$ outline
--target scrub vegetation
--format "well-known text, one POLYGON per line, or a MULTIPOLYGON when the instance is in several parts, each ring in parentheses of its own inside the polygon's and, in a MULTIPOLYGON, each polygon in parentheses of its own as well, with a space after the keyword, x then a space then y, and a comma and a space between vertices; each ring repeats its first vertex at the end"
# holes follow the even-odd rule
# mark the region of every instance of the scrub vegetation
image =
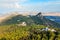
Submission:
POLYGON ((42 29, 46 27, 47 26, 41 25, 37 25, 25 26, 18 26, 15 24, 10 24, 12 25, 8 25, 0 26, 0 40, 60 40, 60 36, 59 29, 58 28, 54 28, 58 31, 56 32, 46 31, 42 31, 38 29, 42 29))

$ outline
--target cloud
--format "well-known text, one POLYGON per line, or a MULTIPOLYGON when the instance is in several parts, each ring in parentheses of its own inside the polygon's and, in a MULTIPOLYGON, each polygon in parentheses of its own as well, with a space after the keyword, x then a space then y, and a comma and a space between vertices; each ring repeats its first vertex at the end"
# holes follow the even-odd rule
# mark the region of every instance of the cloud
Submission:
POLYGON ((22 9, 23 11, 23 6, 20 4, 25 2, 29 0, 0 0, 0 13, 3 12, 4 13, 5 12, 14 11, 21 10, 22 9))
POLYGON ((20 0, 0 0, 0 3, 11 3, 18 2, 20 0))
POLYGON ((0 0, 0 3, 4 3, 15 2, 24 2, 29 0, 0 0))
POLYGON ((14 11, 14 10, 17 10, 17 11, 23 10, 23 11, 42 11, 42 12, 45 12, 45 11, 57 11, 60 10, 60 0, 55 0, 55 1, 54 0, 53 1, 52 0, 47 2, 46 1, 45 2, 44 1, 42 2, 40 1, 40 2, 36 2, 36 3, 35 2, 32 2, 32 3, 30 2, 28 3, 29 0, 0 0, 0 10, 2 10, 3 9, 3 10, 5 11, 5 10, 11 10, 12 11, 13 10, 14 11), (4 9, 6 9, 4 10, 4 9))
POLYGON ((0 5, 0 8, 22 8, 20 7, 22 6, 17 3, 10 4, 12 3, 9 4, 5 3, 4 5, 4 3, 0 5))
POLYGON ((21 2, 24 2, 28 0, 0 0, 0 8, 22 8, 22 5, 18 4, 21 2))

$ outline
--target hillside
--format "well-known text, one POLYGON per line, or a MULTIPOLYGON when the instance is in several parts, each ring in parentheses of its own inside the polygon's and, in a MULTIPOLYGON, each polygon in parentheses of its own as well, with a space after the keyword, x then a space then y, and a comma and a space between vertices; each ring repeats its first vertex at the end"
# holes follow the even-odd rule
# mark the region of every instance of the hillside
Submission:
POLYGON ((0 24, 0 40, 60 40, 60 24, 57 23, 48 19, 41 15, 41 13, 36 14, 38 15, 29 15, 25 16, 18 14, 20 15, 16 15, 12 16, 14 15, 6 17, 3 21, 2 19, 2 22, 0 24), (23 24, 28 24, 24 26, 23 24), (21 26, 21 24, 22 24, 22 25, 21 26))
POLYGON ((1 23, 6 24, 15 24, 21 22, 25 22, 23 21, 27 22, 27 20, 32 20, 30 18, 25 16, 19 15, 15 16, 14 16, 9 19, 7 19, 1 23))
POLYGON ((43 25, 38 25, 34 24, 36 25, 26 26, 17 26, 16 24, 12 24, 10 25, 6 25, 0 26, 0 40, 60 40, 60 29, 59 28, 55 28, 49 27, 52 29, 56 30, 56 32, 48 30, 46 31, 42 29, 45 29, 47 27, 43 25))
POLYGON ((41 15, 41 13, 36 14, 38 15, 30 15, 24 16, 20 14, 16 15, 12 15, 11 17, 11 15, 6 18, 3 20, 2 21, 0 24, 1 25, 5 25, 10 24, 8 25, 13 24, 18 24, 24 22, 26 22, 27 25, 37 24, 38 25, 42 25, 55 27, 60 27, 60 24, 59 24, 56 22, 49 19, 44 16, 41 15))
POLYGON ((45 16, 46 18, 56 22, 60 24, 60 16, 45 16))
POLYGON ((37 16, 31 15, 29 15, 25 16, 20 14, 16 15, 12 15, 14 14, 10 15, 6 17, 3 18, 0 24, 2 25, 11 24, 15 24, 23 22, 25 22, 30 25, 31 24, 43 24, 41 18, 40 20, 37 16))

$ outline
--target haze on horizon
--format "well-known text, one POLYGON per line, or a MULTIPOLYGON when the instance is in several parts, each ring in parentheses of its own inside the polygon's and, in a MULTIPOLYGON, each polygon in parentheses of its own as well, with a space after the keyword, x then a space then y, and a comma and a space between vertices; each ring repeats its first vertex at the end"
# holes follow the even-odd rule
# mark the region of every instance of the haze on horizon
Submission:
POLYGON ((18 11, 23 11, 21 12, 25 11, 29 11, 42 12, 60 12, 60 0, 0 0, 0 15, 3 13, 11 12, 18 11))

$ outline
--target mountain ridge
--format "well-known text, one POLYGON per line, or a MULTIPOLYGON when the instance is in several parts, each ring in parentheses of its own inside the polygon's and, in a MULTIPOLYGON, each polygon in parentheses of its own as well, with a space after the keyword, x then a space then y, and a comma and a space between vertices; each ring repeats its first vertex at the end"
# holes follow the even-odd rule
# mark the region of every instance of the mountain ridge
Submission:
POLYGON ((41 13, 41 12, 36 15, 29 15, 25 16, 20 14, 16 15, 12 15, 11 17, 11 15, 7 17, 5 18, 7 19, 2 20, 0 23, 1 24, 5 25, 6 24, 16 24, 21 22, 25 22, 29 25, 32 24, 43 25, 48 26, 52 26, 59 27, 60 24, 56 23, 55 22, 48 19, 44 17, 41 13), (17 21, 18 20, 20 21, 17 21))

